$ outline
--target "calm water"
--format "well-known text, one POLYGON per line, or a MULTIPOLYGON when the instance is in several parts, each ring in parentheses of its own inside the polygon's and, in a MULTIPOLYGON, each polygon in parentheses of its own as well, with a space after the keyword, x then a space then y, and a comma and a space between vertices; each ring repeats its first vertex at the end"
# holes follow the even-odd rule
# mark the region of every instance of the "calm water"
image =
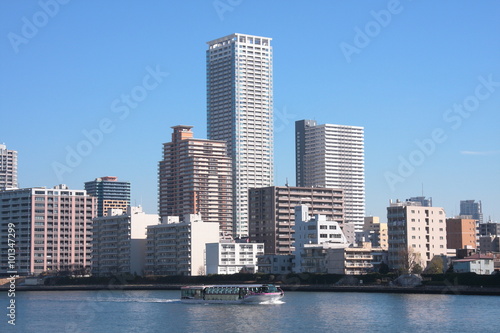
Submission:
POLYGON ((0 303, 3 310, 0 332, 163 332, 498 332, 500 319, 500 296, 420 295, 313 292, 287 292, 281 304, 238 305, 192 304, 180 304, 178 291, 114 291, 79 291, 25 292, 16 294, 16 326, 7 325, 7 295, 0 295, 0 303))

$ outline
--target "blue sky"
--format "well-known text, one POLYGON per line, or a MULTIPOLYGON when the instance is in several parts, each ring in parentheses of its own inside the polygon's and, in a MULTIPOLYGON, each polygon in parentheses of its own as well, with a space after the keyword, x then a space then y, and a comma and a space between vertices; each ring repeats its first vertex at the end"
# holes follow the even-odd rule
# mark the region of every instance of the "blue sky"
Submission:
POLYGON ((275 185, 295 184, 294 155, 294 121, 313 118, 319 123, 365 126, 366 214, 384 217, 390 199, 404 199, 423 194, 433 198, 434 205, 445 207, 448 216, 458 215, 460 199, 482 200, 484 217, 500 221, 500 37, 500 3, 496 1, 294 1, 236 0, 162 1, 121 1, 41 0, 41 1, 0 1, 0 112, 2 121, 0 141, 19 152, 19 179, 21 187, 48 186, 64 183, 75 189, 83 189, 83 182, 111 174, 132 183, 132 204, 142 204, 147 212, 155 214, 157 202, 157 165, 161 157, 162 143, 171 141, 171 125, 194 125, 195 138, 206 138, 205 42, 236 32, 271 37, 274 51, 275 185))

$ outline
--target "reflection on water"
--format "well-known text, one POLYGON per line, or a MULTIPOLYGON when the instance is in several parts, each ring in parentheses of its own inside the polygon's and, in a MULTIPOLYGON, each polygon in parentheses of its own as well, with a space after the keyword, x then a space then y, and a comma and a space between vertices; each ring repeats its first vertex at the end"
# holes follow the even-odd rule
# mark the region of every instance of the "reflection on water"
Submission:
POLYGON ((0 332, 38 332, 45 331, 78 333, 83 332, 242 332, 447 332, 498 332, 495 327, 496 319, 500 317, 500 297, 492 296, 432 295, 379 294, 319 292, 287 292, 282 300, 277 304, 187 304, 179 302, 179 291, 106 291, 22 292, 16 295, 17 317, 15 330, 11 327, 4 329, 6 322, 0 323, 0 332))

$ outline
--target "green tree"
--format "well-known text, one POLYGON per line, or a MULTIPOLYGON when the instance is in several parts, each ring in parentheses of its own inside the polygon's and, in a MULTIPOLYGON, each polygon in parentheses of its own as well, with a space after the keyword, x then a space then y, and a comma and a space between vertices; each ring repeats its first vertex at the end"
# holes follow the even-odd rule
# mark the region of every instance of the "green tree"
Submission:
POLYGON ((380 264, 379 269, 379 273, 382 274, 388 274, 390 270, 389 267, 386 263, 382 261, 380 264))
POLYGON ((433 258, 427 266, 424 272, 426 274, 442 274, 444 271, 444 264, 443 260, 441 256, 434 256, 433 258))

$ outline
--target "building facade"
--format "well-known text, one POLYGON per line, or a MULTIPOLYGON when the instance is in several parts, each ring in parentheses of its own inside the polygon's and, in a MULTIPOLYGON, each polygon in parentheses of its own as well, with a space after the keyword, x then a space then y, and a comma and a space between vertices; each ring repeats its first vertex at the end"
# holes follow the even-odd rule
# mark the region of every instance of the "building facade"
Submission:
POLYGON ((169 217, 164 217, 161 224, 149 226, 147 228, 147 237, 146 260, 145 275, 184 275, 188 276, 205 275, 205 252, 207 243, 217 243, 219 240, 219 227, 218 223, 208 222, 204 222, 199 214, 190 214, 185 217, 182 223, 177 216, 169 217))
POLYGON ((372 247, 370 242, 361 242, 360 246, 332 249, 327 249, 325 264, 327 269, 327 273, 331 274, 358 275, 367 274, 373 270, 373 263, 374 257, 372 253, 372 247))
POLYGON ((361 235, 366 241, 370 241, 373 247, 379 247, 384 250, 388 250, 388 242, 387 223, 380 223, 380 218, 376 216, 370 216, 364 218, 363 232, 361 235))
POLYGON ((364 165, 364 127, 328 124, 318 125, 314 120, 301 120, 295 122, 296 136, 296 185, 300 187, 317 187, 340 188, 344 190, 345 223, 354 223, 356 232, 362 232, 365 213, 365 188, 364 165))
POLYGON ((264 254, 264 245, 261 243, 248 243, 224 242, 222 243, 212 243, 206 244, 206 274, 233 274, 242 272, 249 273, 257 273, 258 269, 257 260, 257 256, 264 254))
POLYGON ((232 170, 231 160, 227 155, 227 148, 225 142, 221 141, 197 139, 193 138, 192 126, 180 126, 173 126, 172 141, 163 145, 163 160, 159 162, 159 213, 161 218, 168 216, 179 216, 181 221, 190 214, 201 214, 202 221, 219 223, 222 234, 232 236, 233 232, 232 170))
POLYGON ((480 223, 478 224, 479 228, 479 236, 483 236, 492 235, 500 236, 500 223, 489 221, 488 222, 480 223))
POLYGON ((446 233, 446 215, 444 209, 440 207, 427 207, 421 206, 419 202, 413 202, 411 201, 401 202, 399 200, 387 207, 388 235, 388 265, 392 268, 400 268, 408 264, 404 262, 409 255, 415 254, 415 263, 419 264, 424 269, 434 256, 447 254, 446 233))
POLYGON ((18 186, 17 170, 18 156, 18 152, 14 150, 8 150, 5 144, 0 144, 0 191, 9 188, 17 188, 18 186))
POLYGON ((478 223, 483 223, 483 220, 482 205, 481 201, 476 202, 475 200, 461 200, 460 203, 460 216, 471 216, 469 217, 478 221, 478 223))
POLYGON ((112 176, 103 177, 97 178, 93 181, 85 182, 85 189, 89 195, 91 195, 97 198, 97 217, 107 216, 106 215, 109 209, 120 209, 127 212, 127 207, 130 206, 130 183, 118 181, 119 178, 112 176))
POLYGON ((311 218, 308 207, 304 204, 295 206, 295 223, 293 228, 295 233, 294 240, 294 249, 295 263, 294 272, 325 273, 327 272, 326 260, 325 255, 330 248, 338 248, 342 249, 350 245, 347 240, 342 231, 340 225, 337 221, 327 220, 325 216, 318 214, 311 218))
POLYGON ((292 254, 293 250, 295 215, 295 206, 302 204, 309 206, 309 211, 311 215, 319 214, 324 215, 326 219, 335 221, 341 226, 344 220, 343 195, 342 189, 324 188, 277 186, 249 189, 250 237, 251 242, 265 243, 265 254, 287 255, 292 254))
POLYGON ((0 191, 0 253, 9 253, 9 242, 8 238, 10 228, 15 234, 15 262, 10 263, 6 254, 0 258, 0 273, 15 271, 20 275, 28 275, 39 274, 43 272, 55 273, 64 271, 73 274, 86 274, 90 272, 92 252, 92 220, 95 216, 95 198, 89 195, 83 190, 70 190, 64 185, 59 185, 52 189, 40 188, 29 188, 0 191))
POLYGON ((273 142, 273 72, 271 38, 240 34, 234 34, 210 41, 206 52, 207 72, 207 135, 210 140, 222 140, 227 143, 228 153, 232 160, 233 176, 233 212, 235 224, 234 233, 236 237, 243 237, 248 236, 248 189, 269 186, 273 185, 274 169, 273 142))
POLYGON ((288 274, 293 272, 292 267, 294 259, 294 255, 267 255, 265 254, 258 256, 258 262, 257 260, 258 269, 259 273, 270 274, 288 274))
POLYGON ((472 249, 476 249, 478 240, 476 234, 476 220, 472 219, 456 218, 446 218, 447 242, 447 249, 462 249, 467 248, 472 249))
POLYGON ((477 253, 471 256, 463 258, 464 259, 453 260, 453 268, 454 272, 461 273, 467 273, 471 272, 480 275, 491 275, 494 271, 494 256, 491 254, 483 254, 477 253))
POLYGON ((119 209, 109 209, 106 216, 95 218, 93 222, 93 232, 92 275, 106 275, 124 273, 143 275, 145 262, 146 244, 146 227, 152 225, 157 225, 159 221, 157 214, 147 214, 143 212, 142 207, 133 207, 129 206, 126 211, 119 209))

